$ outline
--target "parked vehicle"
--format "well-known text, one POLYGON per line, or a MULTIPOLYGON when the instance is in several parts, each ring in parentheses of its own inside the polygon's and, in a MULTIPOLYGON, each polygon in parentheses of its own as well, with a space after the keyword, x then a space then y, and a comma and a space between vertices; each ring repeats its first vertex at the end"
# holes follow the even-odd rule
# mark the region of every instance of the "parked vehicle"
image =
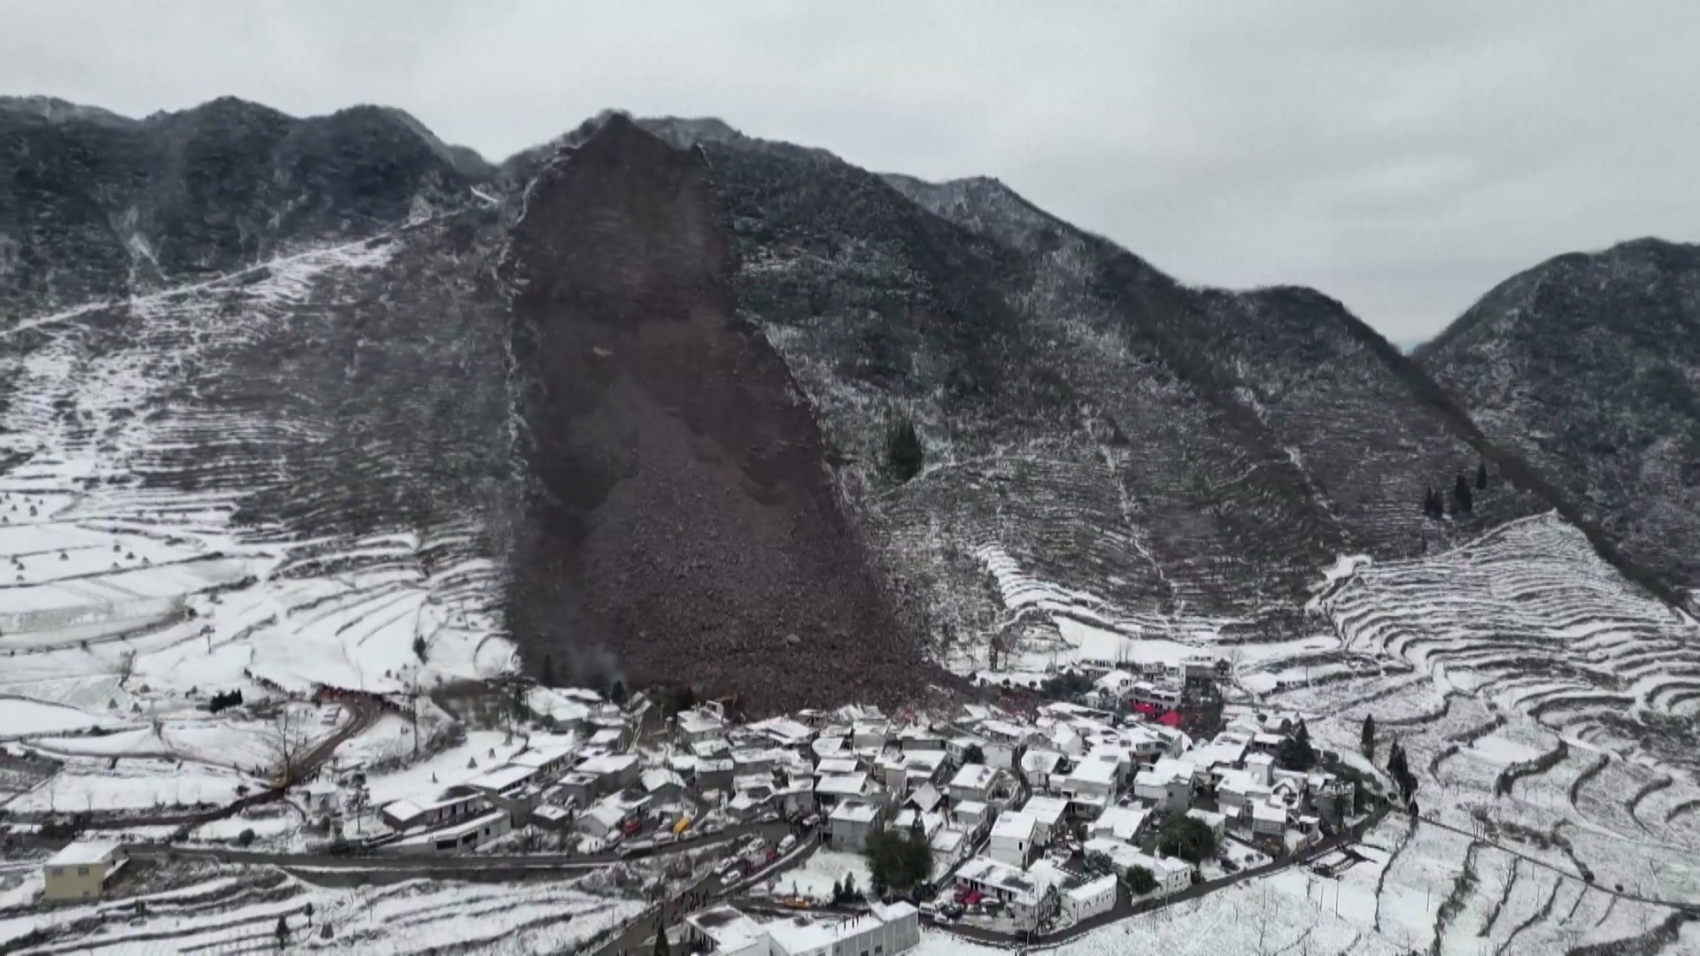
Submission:
POLYGON ((795 835, 788 835, 778 844, 778 849, 781 854, 787 853, 795 846, 797 841, 795 835))
POLYGON ((678 842, 679 837, 670 831, 663 831, 656 834, 652 841, 653 845, 659 846, 671 844, 678 842))

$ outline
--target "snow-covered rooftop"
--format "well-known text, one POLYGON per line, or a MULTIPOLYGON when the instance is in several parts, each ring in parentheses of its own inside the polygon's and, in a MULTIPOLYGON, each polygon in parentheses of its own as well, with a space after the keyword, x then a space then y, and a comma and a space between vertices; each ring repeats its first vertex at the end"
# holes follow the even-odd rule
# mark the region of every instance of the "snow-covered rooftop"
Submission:
POLYGON ((997 769, 983 764, 968 763, 961 766, 952 779, 949 786, 978 790, 984 790, 993 783, 997 775, 997 769))
POLYGON ((88 865, 108 862, 118 849, 118 843, 109 841, 77 840, 60 850, 47 861, 46 865, 55 867, 77 865, 88 865))

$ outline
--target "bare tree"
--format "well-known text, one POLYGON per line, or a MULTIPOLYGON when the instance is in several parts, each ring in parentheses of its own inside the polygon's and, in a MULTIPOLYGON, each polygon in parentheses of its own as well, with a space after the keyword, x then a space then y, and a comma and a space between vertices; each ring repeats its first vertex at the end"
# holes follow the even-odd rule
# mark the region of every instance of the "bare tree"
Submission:
POLYGON ((120 687, 124 686, 133 675, 136 657, 136 651, 132 649, 126 649, 118 656, 117 669, 120 687))
POLYGON ((266 732, 266 742, 274 779, 286 787, 298 783, 306 768, 306 760, 310 751, 310 737, 306 723, 296 710, 286 705, 278 708, 266 732))

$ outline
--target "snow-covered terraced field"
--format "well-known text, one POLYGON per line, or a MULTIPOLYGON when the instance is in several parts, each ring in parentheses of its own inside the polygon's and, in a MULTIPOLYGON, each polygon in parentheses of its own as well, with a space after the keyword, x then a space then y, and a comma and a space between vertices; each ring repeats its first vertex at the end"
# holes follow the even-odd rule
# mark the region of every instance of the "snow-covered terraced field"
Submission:
POLYGON ((347 890, 322 888, 276 871, 212 877, 181 888, 89 906, 73 906, 0 920, 0 949, 19 948, 32 953, 90 953, 113 954, 276 952, 284 942, 289 950, 398 955, 437 952, 523 953, 573 952, 643 909, 640 902, 586 893, 568 881, 516 885, 419 881, 347 890), (280 942, 276 930, 281 916, 289 929, 288 939, 280 942), (146 902, 145 914, 136 915, 136 899, 146 902))
MULTIPOLYGON (((443 261, 440 234, 450 223, 423 218, 394 233, 350 244, 300 249, 233 276, 22 320, 0 334, 0 671, 0 737, 38 742, 53 754, 135 758, 134 773, 181 758, 216 774, 265 762, 264 741, 196 710, 206 695, 240 689, 249 703, 280 692, 300 696, 322 686, 393 694, 506 672, 513 664, 498 612, 504 572, 493 558, 487 507, 498 502, 498 470, 506 428, 476 429, 478 413, 505 423, 505 394, 453 387, 454 369, 500 351, 500 329, 473 335, 487 317, 457 305, 455 263, 443 261), (481 435, 456 451, 457 425, 481 435), (115 732, 107 738, 66 738, 89 728, 115 732)), ((174 783, 169 774, 124 804, 205 800, 239 782, 174 783)), ((81 781, 68 796, 75 809, 119 795, 81 781)), ((66 802, 43 793, 16 798, 13 810, 66 802)))
MULTIPOLYGON (((1361 767, 1360 736, 1366 716, 1375 718, 1378 767, 1397 740, 1420 784, 1415 798, 1423 819, 1412 834, 1396 816, 1376 835, 1393 859, 1377 893, 1382 933, 1405 948, 1440 953, 1676 952, 1686 937, 1679 909, 1700 904, 1700 800, 1692 726, 1696 705, 1687 689, 1700 671, 1700 627, 1635 589, 1597 558, 1581 535, 1552 515, 1512 522, 1462 548, 1405 562, 1340 561, 1309 608, 1338 635, 1342 651, 1380 668, 1337 679, 1300 680, 1272 689, 1241 677, 1266 706, 1290 708, 1309 714, 1313 737, 1361 767)), ((1277 655, 1254 662, 1252 675, 1292 668, 1277 655)))

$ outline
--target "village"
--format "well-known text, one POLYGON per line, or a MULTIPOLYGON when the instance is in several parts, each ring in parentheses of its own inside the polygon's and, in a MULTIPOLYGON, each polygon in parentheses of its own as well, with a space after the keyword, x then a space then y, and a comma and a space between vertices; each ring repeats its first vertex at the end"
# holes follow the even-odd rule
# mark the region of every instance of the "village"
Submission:
MULTIPOLYGON (((1216 661, 1193 657, 1182 662, 1073 672, 1052 688, 1069 700, 1035 697, 961 705, 950 715, 891 714, 858 705, 745 722, 728 701, 688 703, 675 693, 635 694, 617 703, 592 690, 530 687, 522 695, 528 719, 499 760, 470 758, 460 772, 432 771, 429 786, 371 807, 361 774, 327 766, 290 793, 325 852, 404 862, 529 853, 612 864, 707 846, 705 875, 672 925, 647 927, 696 952, 795 956, 859 938, 848 950, 896 953, 916 944, 919 922, 981 938, 1037 938, 1141 912, 1179 895, 1206 892, 1213 883, 1276 867, 1366 819, 1366 795, 1355 772, 1312 747, 1300 716, 1223 705, 1216 661)), ((44 864, 46 900, 89 900, 124 860, 118 844, 82 839, 44 864)))

